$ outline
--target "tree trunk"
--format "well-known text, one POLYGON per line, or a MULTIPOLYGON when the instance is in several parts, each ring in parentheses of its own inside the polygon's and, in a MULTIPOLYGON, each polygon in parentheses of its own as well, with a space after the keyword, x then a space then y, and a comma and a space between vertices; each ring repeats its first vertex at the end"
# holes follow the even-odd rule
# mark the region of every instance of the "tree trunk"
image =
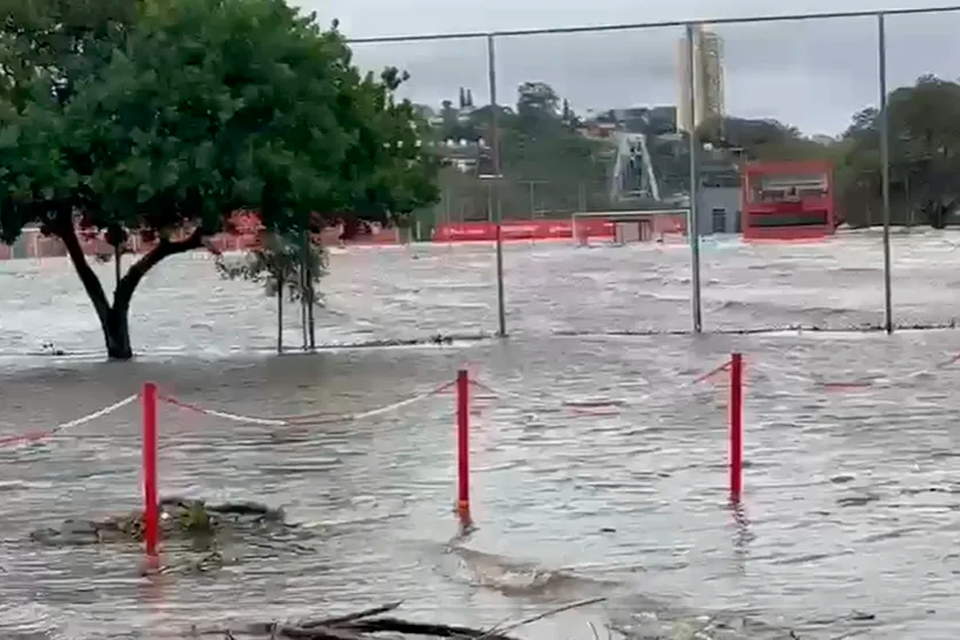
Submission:
POLYGON ((132 359, 133 355, 128 322, 129 300, 122 307, 115 302, 107 312, 106 323, 101 318, 101 323, 104 335, 108 358, 112 360, 127 360, 132 359))
POLYGON ((301 322, 302 344, 302 350, 306 351, 308 347, 307 318, 305 298, 304 281, 304 271, 302 266, 298 269, 299 287, 300 317, 301 322))
POLYGON ((309 346, 310 350, 316 350, 315 317, 315 298, 314 280, 312 266, 313 257, 309 234, 305 234, 305 247, 306 245, 304 269, 305 273, 307 299, 308 327, 308 332, 309 346))
POLYGON ((312 278, 308 283, 309 298, 308 315, 308 324, 309 328, 308 333, 310 350, 316 350, 315 312, 314 299, 315 299, 314 288, 314 284, 312 278))
POLYGON ((203 247, 203 231, 198 228, 184 240, 175 242, 163 239, 150 251, 137 260, 117 282, 112 305, 108 301, 101 282, 87 261, 75 229, 71 215, 65 213, 62 219, 50 229, 64 242, 66 250, 99 319, 103 333, 108 357, 112 360, 129 360, 133 357, 128 318, 130 305, 134 292, 144 276, 164 258, 198 248, 203 247))
POLYGON ((115 281, 115 291, 118 286, 122 276, 121 254, 122 256, 121 248, 119 244, 114 247, 114 259, 115 281))
POLYGON ((284 322, 283 313, 283 303, 285 280, 282 275, 278 275, 277 280, 277 301, 278 307, 277 320, 278 324, 277 333, 277 353, 282 355, 283 349, 283 326, 284 322))
POLYGON ((313 285, 310 265, 312 260, 309 231, 305 229, 301 234, 301 262, 300 266, 301 280, 301 299, 304 311, 305 334, 304 339, 306 349, 315 350, 315 327, 313 309, 313 285))

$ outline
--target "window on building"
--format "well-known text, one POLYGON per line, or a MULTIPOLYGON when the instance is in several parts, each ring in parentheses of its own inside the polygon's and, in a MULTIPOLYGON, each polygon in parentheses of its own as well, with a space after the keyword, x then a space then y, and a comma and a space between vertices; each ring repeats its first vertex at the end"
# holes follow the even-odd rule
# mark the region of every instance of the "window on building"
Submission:
POLYGON ((786 212, 755 214, 751 215, 751 227, 787 227, 810 226, 823 226, 827 224, 828 217, 826 211, 808 211, 804 212, 786 212))

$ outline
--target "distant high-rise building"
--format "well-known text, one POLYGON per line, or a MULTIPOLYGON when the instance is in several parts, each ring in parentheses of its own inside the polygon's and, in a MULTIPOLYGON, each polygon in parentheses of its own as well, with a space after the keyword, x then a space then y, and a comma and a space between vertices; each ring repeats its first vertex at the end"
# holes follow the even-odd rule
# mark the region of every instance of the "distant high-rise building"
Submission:
POLYGON ((687 38, 682 38, 679 43, 679 67, 678 71, 679 99, 677 114, 677 127, 679 131, 694 131, 706 121, 714 121, 721 125, 725 112, 723 42, 719 36, 704 25, 696 24, 693 29, 693 69, 694 107, 691 114, 690 84, 689 77, 690 68, 687 38))

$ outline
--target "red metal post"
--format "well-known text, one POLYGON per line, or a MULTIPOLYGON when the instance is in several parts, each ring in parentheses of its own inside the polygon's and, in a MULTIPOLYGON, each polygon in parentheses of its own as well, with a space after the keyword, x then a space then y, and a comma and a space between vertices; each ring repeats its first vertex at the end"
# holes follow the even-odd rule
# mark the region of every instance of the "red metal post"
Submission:
POLYGON ((742 417, 743 395, 743 373, 742 354, 734 352, 731 356, 730 377, 730 395, 729 402, 730 418, 729 431, 730 443, 730 465, 729 474, 730 496, 732 501, 739 502, 742 490, 742 474, 743 462, 742 451, 743 441, 742 436, 743 424, 742 417))
POLYGON ((469 379, 467 370, 459 370, 457 376, 457 434, 458 456, 458 513, 462 526, 470 525, 472 521, 470 513, 469 458, 469 379))
POLYGON ((144 501, 144 538, 148 559, 155 559, 157 555, 159 532, 159 525, 157 475, 157 389, 155 383, 147 382, 143 384, 141 398, 143 414, 143 439, 142 448, 143 458, 142 462, 144 501))

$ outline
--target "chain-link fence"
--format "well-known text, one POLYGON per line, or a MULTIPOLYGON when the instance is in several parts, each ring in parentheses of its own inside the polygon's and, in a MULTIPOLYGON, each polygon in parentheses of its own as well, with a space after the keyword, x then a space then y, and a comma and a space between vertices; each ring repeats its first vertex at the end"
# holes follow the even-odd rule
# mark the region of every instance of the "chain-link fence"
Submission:
MULTIPOLYGON (((950 226, 960 208, 959 151, 960 89, 953 37, 960 7, 713 20, 704 24, 683 22, 355 40, 357 60, 371 68, 393 64, 411 72, 406 95, 421 105, 433 125, 431 142, 445 158, 440 204, 419 216, 417 239, 429 240, 437 226, 503 221, 503 227, 537 220, 569 220, 572 214, 668 209, 689 211, 688 242, 632 262, 571 253, 562 276, 539 277, 518 251, 506 251, 508 311, 554 286, 585 293, 598 279, 580 274, 606 268, 605 287, 591 293, 623 311, 558 321, 555 309, 516 315, 541 318, 561 330, 680 329, 693 325, 694 330, 806 326, 842 328, 952 323, 953 311, 943 298, 943 261, 929 262, 929 255, 954 251, 947 235, 900 238, 898 227, 950 226), (773 163, 821 161, 831 209, 826 244, 759 245, 702 236, 742 231, 746 220, 741 179, 745 163, 773 163), (650 272, 658 272, 669 294, 651 293, 650 272), (638 327, 637 308, 643 308, 644 327, 638 327), (856 230, 877 225, 882 233, 856 230), (899 256, 890 251, 892 233, 899 256)), ((809 216, 791 216, 789 225, 809 224, 809 216)))
MULTIPOLYGON (((957 8, 712 21, 708 24, 676 23, 354 40, 356 62, 368 70, 397 65, 411 74, 402 94, 419 105, 428 124, 426 140, 444 159, 439 203, 430 210, 417 212, 410 235, 417 240, 495 239, 488 227, 502 220, 501 240, 573 237, 574 216, 666 209, 689 212, 687 242, 653 246, 649 252, 585 252, 562 248, 547 272, 522 248, 507 244, 499 274, 492 250, 474 247, 469 269, 489 271, 464 276, 465 264, 450 258, 441 270, 419 264, 424 278, 441 273, 490 288, 467 305, 487 305, 498 275, 506 274, 505 308, 520 325, 536 322, 561 331, 747 329, 797 325, 838 328, 951 323, 955 244, 948 235, 917 230, 959 223, 960 195, 960 90, 954 33, 960 25, 957 8), (847 222, 830 242, 813 245, 753 245, 723 235, 743 230, 741 176, 744 163, 813 160, 830 163, 835 222, 847 222), (571 296, 570 313, 558 312, 557 300, 571 296), (880 224, 882 233, 856 229, 880 224)), ((442 329, 451 293, 435 296, 440 303, 432 328, 442 329)), ((5 250, 0 257, 30 254, 25 245, 5 250)), ((406 268, 399 264, 377 276, 395 276, 406 268)), ((470 326, 493 326, 493 317, 485 316, 470 326)), ((329 282, 339 277, 335 264, 329 282)))
POLYGON ((438 222, 457 223, 481 221, 488 222, 495 220, 495 199, 499 197, 505 220, 526 220, 569 219, 578 212, 601 211, 608 209, 608 201, 604 182, 598 181, 592 183, 572 181, 568 183, 504 178, 499 184, 499 195, 492 181, 480 180, 472 176, 452 175, 443 179, 439 206, 435 213, 438 222))

